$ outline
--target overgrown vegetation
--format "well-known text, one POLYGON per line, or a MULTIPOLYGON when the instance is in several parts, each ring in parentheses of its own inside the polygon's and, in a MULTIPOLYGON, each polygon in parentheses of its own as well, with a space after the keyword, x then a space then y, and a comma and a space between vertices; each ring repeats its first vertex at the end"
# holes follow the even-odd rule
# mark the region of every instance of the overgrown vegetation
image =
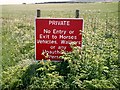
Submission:
POLYGON ((6 89, 11 90, 34 90, 38 89, 42 90, 47 89, 51 90, 56 88, 61 90, 64 89, 76 90, 85 89, 95 90, 98 89, 114 88, 119 90, 120 86, 120 82, 119 69, 120 68, 118 60, 118 22, 117 3, 96 3, 86 4, 63 4, 57 5, 59 10, 56 9, 56 4, 50 5, 32 5, 10 6, 3 6, 3 13, 2 20, 3 18, 2 27, 2 90, 6 89), (43 14, 41 15, 51 17, 65 17, 70 18, 74 17, 73 9, 77 8, 82 10, 79 16, 84 18, 84 25, 83 40, 83 44, 82 48, 78 46, 77 47, 75 43, 71 43, 72 52, 67 53, 63 51, 63 56, 60 57, 65 60, 62 62, 52 62, 48 60, 46 61, 35 62, 34 59, 34 16, 35 11, 38 7, 42 8, 43 14), (96 10, 91 10, 94 8, 96 7, 96 10), (70 7, 73 6, 71 9, 66 7, 70 7), (56 11, 54 11, 54 7, 55 9, 56 11))

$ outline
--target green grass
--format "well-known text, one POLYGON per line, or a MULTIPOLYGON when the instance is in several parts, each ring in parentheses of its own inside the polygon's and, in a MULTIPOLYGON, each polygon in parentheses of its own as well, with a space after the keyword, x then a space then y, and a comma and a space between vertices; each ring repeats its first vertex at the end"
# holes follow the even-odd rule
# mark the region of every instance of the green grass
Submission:
POLYGON ((73 3, 68 3, 66 4, 39 4, 33 5, 35 4, 21 5, 3 5, 2 8, 2 20, 3 18, 2 27, 2 41, 3 55, 3 59, 4 63, 6 63, 10 65, 14 65, 16 62, 17 61, 24 59, 32 59, 34 58, 30 56, 34 56, 34 22, 36 15, 36 10, 39 9, 41 10, 41 17, 60 18, 74 18, 75 16, 75 10, 78 9, 80 10, 80 17, 84 19, 85 25, 84 24, 85 31, 89 32, 90 29, 94 27, 100 29, 100 28, 106 30, 106 21, 109 22, 110 25, 114 25, 114 26, 118 24, 118 3, 77 3, 71 4, 73 3))
MULTIPOLYGON (((118 84, 119 79, 117 73, 118 75, 118 24, 118 4, 119 3, 115 2, 113 3, 77 3, 71 4, 73 3, 61 4, 41 4, 33 5, 35 4, 23 5, 3 5, 2 8, 2 15, 0 19, 2 19, 2 34, 0 38, 2 38, 2 58, 3 86, 5 86, 5 88, 11 87, 17 84, 19 85, 23 84, 20 80, 22 78, 26 80, 24 74, 28 76, 30 76, 27 74, 23 72, 27 71, 26 69, 27 65, 31 64, 34 59, 34 32, 35 28, 34 26, 34 22, 36 15, 36 10, 39 9, 41 10, 41 17, 60 18, 74 18, 75 16, 75 10, 78 9, 80 10, 80 17, 84 19, 84 25, 83 42, 84 48, 83 46, 82 56, 79 55, 76 50, 70 53, 72 55, 66 54, 67 56, 62 57, 68 59, 72 57, 72 59, 78 59, 78 62, 84 63, 82 70, 86 69, 85 70, 83 77, 86 75, 91 78, 95 78, 94 79, 89 81, 89 80, 83 83, 83 84, 87 85, 84 87, 89 87, 91 84, 93 88, 97 86, 98 88, 99 86, 100 85, 96 83, 99 82, 101 86, 105 83, 104 80, 107 76, 106 76, 102 73, 104 69, 104 66, 108 68, 105 72, 109 74, 110 75, 108 80, 107 78, 105 86, 110 83, 110 87, 114 87, 119 88, 118 84), (97 80, 101 78, 102 79, 101 81, 97 80), (16 74, 17 71, 19 75, 16 74), (96 81, 98 82, 94 82, 94 80, 96 81), (94 87, 94 83, 96 84, 94 87), (26 68, 21 68, 24 67, 26 68), (86 67, 88 68, 83 68, 86 67), (10 81, 12 82, 7 82, 10 81)), ((70 61, 68 61, 72 68, 74 73, 74 65, 73 63, 72 65, 70 61)), ((70 82, 66 83, 67 84, 71 84, 70 82)), ((35 79, 31 76, 33 80, 35 79)), ((75 78, 71 79, 69 80, 75 80, 73 79, 75 78)), ((57 65, 56 63, 56 67, 58 67, 57 65)), ((77 65, 75 65, 76 67, 77 69, 77 65)), ((33 84, 34 86, 34 83, 30 83, 33 84)), ((47 80, 46 77, 45 80, 47 80)), ((54 77, 53 80, 54 82, 54 77)))
POLYGON ((106 22, 109 22, 110 25, 114 25, 114 26, 118 24, 118 3, 72 3, 68 3, 66 4, 39 4, 33 5, 35 4, 21 5, 3 5, 2 8, 2 20, 3 18, 2 27, 2 32, 3 58, 4 62, 8 63, 9 61, 10 66, 13 63, 22 59, 30 59, 31 55, 30 57, 29 54, 33 54, 32 56, 34 56, 34 34, 34 22, 36 15, 36 10, 39 9, 41 10, 41 17, 62 18, 74 18, 75 16, 75 10, 78 9, 80 10, 80 17, 84 19, 85 24, 84 27, 86 32, 88 28, 88 33, 90 28, 91 30, 91 24, 93 29, 93 27, 100 29, 105 29, 105 31, 107 26, 106 22), (27 47, 29 49, 25 50, 23 50, 27 47), (13 60, 13 62, 11 63, 11 60, 13 60))
POLYGON ((81 11, 79 12, 89 12, 89 10, 94 11, 100 11, 101 13, 104 12, 112 12, 116 11, 114 12, 118 11, 118 3, 81 3, 83 4, 79 3, 76 3, 72 4, 41 4, 33 5, 35 4, 25 5, 3 5, 2 8, 3 12, 2 13, 3 17, 7 17, 11 18, 13 17, 18 18, 27 16, 25 17, 30 18, 34 18, 36 11, 36 9, 40 9, 42 13, 41 12, 43 18, 44 17, 75 17, 75 10, 78 9, 81 11))

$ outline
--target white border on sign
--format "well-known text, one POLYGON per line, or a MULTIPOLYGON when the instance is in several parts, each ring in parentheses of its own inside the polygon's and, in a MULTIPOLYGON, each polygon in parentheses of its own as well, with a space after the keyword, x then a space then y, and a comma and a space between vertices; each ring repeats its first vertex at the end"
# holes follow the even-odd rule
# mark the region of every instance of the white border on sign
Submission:
POLYGON ((35 45, 34 43, 35 47, 33 48, 35 48, 34 52, 35 50, 35 61, 37 61, 36 58, 36 20, 37 18, 35 16, 34 24, 35 28, 34 32, 35 42, 34 40, 35 45))
POLYGON ((44 17, 46 18, 42 17, 35 17, 35 19, 69 19, 67 20, 71 19, 75 20, 73 19, 78 20, 83 20, 83 18, 50 18, 44 17))

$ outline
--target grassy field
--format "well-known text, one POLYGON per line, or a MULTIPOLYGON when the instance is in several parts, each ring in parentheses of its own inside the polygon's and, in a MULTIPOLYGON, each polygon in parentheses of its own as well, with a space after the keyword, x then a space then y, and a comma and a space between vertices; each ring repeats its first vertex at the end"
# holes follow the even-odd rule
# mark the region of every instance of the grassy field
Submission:
POLYGON ((70 18, 75 16, 74 14, 76 9, 79 9, 81 13, 84 12, 90 13, 88 12, 91 11, 98 11, 102 13, 105 12, 117 12, 118 10, 118 3, 86 3, 88 4, 82 3, 83 4, 79 3, 73 3, 75 4, 70 3, 72 4, 39 4, 33 5, 35 4, 27 5, 3 5, 2 8, 2 13, 3 17, 7 17, 8 19, 8 17, 13 18, 11 17, 18 18, 23 17, 30 18, 34 19, 34 16, 37 16, 35 15, 36 13, 36 9, 40 9, 42 12, 42 17, 69 17, 67 18, 71 17, 70 18))
MULTIPOLYGON (((21 77, 23 75, 24 71, 21 67, 27 67, 28 65, 33 63, 34 57, 34 22, 36 15, 36 10, 39 9, 41 10, 41 17, 60 18, 74 18, 75 16, 75 11, 76 9, 80 10, 80 18, 84 18, 84 24, 83 43, 84 47, 82 52, 82 58, 78 58, 81 60, 85 61, 84 63, 87 70, 85 74, 91 71, 91 76, 94 76, 94 74, 99 77, 94 77, 94 79, 100 79, 104 80, 105 78, 106 77, 107 82, 112 82, 107 85, 111 88, 117 88, 119 87, 118 82, 118 33, 118 4, 119 3, 116 2, 112 3, 77 3, 55 4, 40 4, 12 5, 2 5, 2 18, 1 16, 2 22, 2 65, 3 71, 2 69, 3 77, 3 83, 2 85, 4 89, 14 87, 14 83, 18 82, 18 81, 21 77), (104 76, 102 72, 102 70, 106 72, 104 73, 109 73, 110 77, 106 76, 104 78, 104 76), (103 68, 104 66, 108 68, 107 69, 103 68), (95 69, 96 68, 98 68, 98 71, 95 69)), ((94 84, 96 83, 89 81, 94 84)), ((69 56, 66 57, 70 58, 69 56)))

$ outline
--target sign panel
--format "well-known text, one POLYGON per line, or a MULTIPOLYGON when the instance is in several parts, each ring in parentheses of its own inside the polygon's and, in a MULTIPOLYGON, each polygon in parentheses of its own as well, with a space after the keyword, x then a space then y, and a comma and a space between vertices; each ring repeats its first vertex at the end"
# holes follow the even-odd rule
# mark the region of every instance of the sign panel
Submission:
POLYGON ((70 44, 72 42, 76 42, 78 46, 80 46, 81 48, 82 42, 82 34, 80 33, 83 29, 83 19, 77 18, 58 18, 60 19, 56 18, 36 18, 35 22, 36 26, 34 27, 36 27, 35 34, 35 56, 36 60, 40 60, 45 59, 43 60, 49 59, 55 61, 60 60, 59 56, 63 55, 61 54, 61 50, 68 51, 68 52, 71 51, 70 44))

